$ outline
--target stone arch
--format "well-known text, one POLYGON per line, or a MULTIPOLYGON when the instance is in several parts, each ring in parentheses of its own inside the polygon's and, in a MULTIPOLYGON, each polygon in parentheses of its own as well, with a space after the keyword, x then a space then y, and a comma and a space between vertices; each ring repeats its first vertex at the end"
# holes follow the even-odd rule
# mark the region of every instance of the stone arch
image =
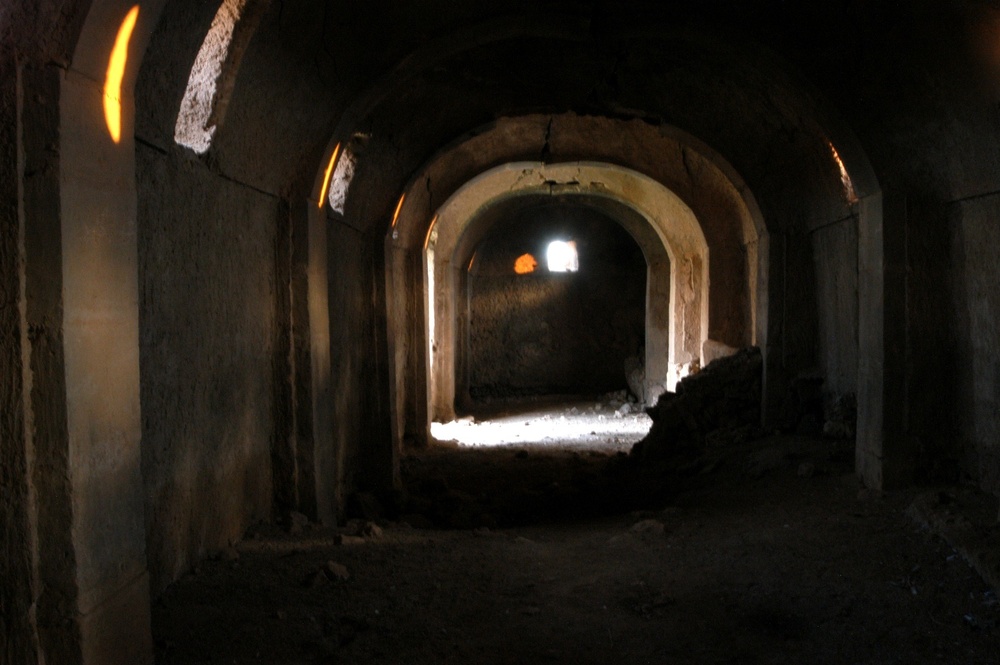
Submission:
POLYGON ((32 344, 32 411, 37 425, 31 437, 35 453, 53 464, 36 480, 38 569, 37 638, 46 662, 152 662, 149 588, 140 458, 140 413, 134 126, 134 87, 140 65, 164 2, 143 2, 126 48, 119 88, 105 88, 110 56, 126 17, 138 3, 115 1, 87 3, 67 68, 37 71, 22 82, 26 140, 52 146, 53 162, 24 195, 25 253, 30 257, 25 285, 26 323, 40 332, 32 344), (105 116, 105 101, 110 93, 120 114, 120 125, 113 133, 105 116))
MULTIPOLYGON (((464 270, 475 246, 487 230, 475 225, 480 211, 512 197, 544 193, 611 199, 636 211, 652 227, 670 259, 665 266, 660 260, 650 264, 650 282, 658 296, 666 285, 672 307, 663 312, 661 297, 647 298, 647 343, 654 346, 647 349, 647 390, 656 390, 655 386, 676 382, 679 366, 701 359, 701 346, 707 338, 708 266, 708 247, 695 214, 675 194, 651 179, 624 168, 603 164, 582 162, 551 165, 527 162, 500 166, 477 177, 455 192, 437 211, 437 240, 435 270, 434 316, 437 321, 435 339, 429 341, 437 350, 431 356, 429 385, 432 419, 453 418, 456 394, 455 375, 456 342, 455 331, 458 273, 464 270), (661 363, 664 345, 667 352, 667 365, 661 363), (669 330, 665 345, 662 340, 664 326, 669 330)), ((646 256, 655 255, 648 237, 640 236, 646 256)))
MULTIPOLYGON (((664 389, 673 389, 672 376, 675 380, 680 368, 673 363, 672 305, 676 298, 672 293, 671 256, 662 238, 641 211, 615 198, 597 195, 585 191, 568 193, 550 186, 539 194, 524 191, 492 203, 486 203, 480 211, 468 220, 468 225, 456 244, 450 264, 456 268, 458 289, 448 294, 441 293, 434 301, 446 297, 452 302, 464 302, 458 295, 464 292, 469 271, 461 268, 471 264, 481 241, 494 232, 497 220, 517 210, 521 205, 556 199, 598 212, 624 230, 641 252, 646 267, 643 335, 644 383, 637 397, 647 403, 654 403, 664 389)), ((457 335, 456 402, 462 403, 469 393, 468 378, 472 369, 466 357, 470 352, 468 339, 470 316, 459 316, 460 325, 457 335)), ((431 308, 428 303, 427 311, 428 329, 431 319, 431 308)), ((426 271, 432 269, 429 257, 425 262, 426 271)), ((428 284, 428 299, 433 294, 428 284)), ((428 331, 428 340, 435 336, 428 331)), ((690 343, 692 350, 697 344, 690 343)))
MULTIPOLYGON (((734 169, 711 148, 682 131, 665 125, 652 125, 640 120, 621 120, 572 114, 533 115, 504 118, 467 134, 440 151, 411 180, 404 192, 404 201, 387 237, 386 298, 389 337, 395 341, 391 356, 393 428, 397 448, 404 438, 422 442, 428 437, 426 348, 421 342, 424 332, 421 252, 437 207, 470 179, 506 163, 536 160, 543 147, 549 146, 548 164, 572 161, 572 155, 587 154, 589 159, 630 169, 663 184, 683 201, 707 227, 706 236, 713 259, 708 268, 712 285, 740 284, 715 294, 722 300, 708 301, 708 338, 716 339, 713 328, 731 336, 720 340, 732 346, 760 345, 767 352, 769 311, 781 311, 780 291, 771 295, 767 282, 769 235, 753 195, 734 169), (577 135, 589 138, 588 146, 578 145, 577 135), (741 312, 737 319, 724 313, 741 312)), ((319 191, 321 180, 317 177, 315 191, 319 191)))

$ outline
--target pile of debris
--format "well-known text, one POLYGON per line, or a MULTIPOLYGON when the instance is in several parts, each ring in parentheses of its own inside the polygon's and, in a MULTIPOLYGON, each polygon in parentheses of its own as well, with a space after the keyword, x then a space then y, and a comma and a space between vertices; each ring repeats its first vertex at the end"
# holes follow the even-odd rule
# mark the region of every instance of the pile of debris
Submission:
POLYGON ((762 357, 759 348, 753 347, 714 361, 698 373, 687 377, 678 384, 676 393, 663 393, 655 406, 646 410, 653 421, 649 434, 632 448, 630 458, 643 464, 698 457, 708 443, 736 443, 756 437, 759 433, 762 377, 762 357))

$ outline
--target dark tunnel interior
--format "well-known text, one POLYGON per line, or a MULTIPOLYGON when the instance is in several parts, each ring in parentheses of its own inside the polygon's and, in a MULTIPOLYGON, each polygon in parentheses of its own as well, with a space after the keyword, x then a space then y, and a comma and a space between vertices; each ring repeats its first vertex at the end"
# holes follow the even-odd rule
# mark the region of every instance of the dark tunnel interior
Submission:
POLYGON ((0 5, 0 663, 22 664, 436 662, 914 662, 997 663, 1000 571, 1000 262, 1000 9, 987 0, 655 1, 444 0, 10 0, 0 5))

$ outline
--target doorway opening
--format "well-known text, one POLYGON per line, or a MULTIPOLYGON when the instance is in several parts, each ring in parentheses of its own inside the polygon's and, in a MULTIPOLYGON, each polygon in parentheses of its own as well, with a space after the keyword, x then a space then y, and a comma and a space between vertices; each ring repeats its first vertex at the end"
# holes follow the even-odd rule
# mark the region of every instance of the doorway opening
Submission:
MULTIPOLYGON (((578 199, 548 196, 525 198, 519 206, 505 210, 469 250, 470 258, 456 256, 453 263, 464 266, 457 274, 455 347, 456 363, 455 419, 439 418, 431 424, 431 434, 436 440, 453 441, 463 446, 540 446, 545 448, 627 450, 649 430, 650 420, 643 411, 648 267, 642 248, 622 225, 605 212, 578 199)), ((432 276, 436 236, 432 231, 427 249, 428 276, 432 276)), ((433 317, 429 317, 430 354, 435 353, 433 317)), ((433 282, 429 282, 429 297, 433 305, 433 282)))

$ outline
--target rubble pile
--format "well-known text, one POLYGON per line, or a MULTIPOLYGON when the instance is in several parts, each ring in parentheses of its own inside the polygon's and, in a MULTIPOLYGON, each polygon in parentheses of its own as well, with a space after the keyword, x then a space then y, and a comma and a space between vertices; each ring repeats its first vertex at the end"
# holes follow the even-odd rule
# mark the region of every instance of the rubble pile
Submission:
POLYGON ((687 377, 678 384, 676 393, 664 393, 655 406, 646 410, 654 422, 649 434, 632 448, 630 458, 641 463, 663 461, 680 457, 696 457, 708 443, 737 442, 752 437, 759 430, 762 374, 762 358, 760 350, 754 347, 714 361, 698 373, 687 377))

